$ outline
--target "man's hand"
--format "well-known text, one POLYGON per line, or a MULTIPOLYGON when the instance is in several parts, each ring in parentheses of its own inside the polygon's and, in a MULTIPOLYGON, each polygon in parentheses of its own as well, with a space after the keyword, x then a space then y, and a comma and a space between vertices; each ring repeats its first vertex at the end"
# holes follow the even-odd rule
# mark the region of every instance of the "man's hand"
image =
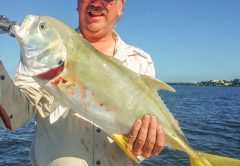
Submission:
POLYGON ((160 124, 158 124, 156 118, 153 116, 145 115, 141 120, 137 120, 134 124, 130 133, 128 137, 129 138, 128 149, 134 153, 136 155, 141 155, 146 158, 153 156, 158 154, 163 150, 165 142, 164 133, 162 128, 160 124))

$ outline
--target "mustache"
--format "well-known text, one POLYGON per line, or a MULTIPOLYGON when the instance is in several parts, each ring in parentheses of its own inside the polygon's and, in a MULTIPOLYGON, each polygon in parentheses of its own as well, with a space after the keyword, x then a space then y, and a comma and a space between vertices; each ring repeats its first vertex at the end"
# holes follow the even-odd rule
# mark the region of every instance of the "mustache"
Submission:
POLYGON ((95 6, 91 5, 87 7, 87 12, 94 11, 100 12, 103 11, 103 8, 99 6, 95 6))

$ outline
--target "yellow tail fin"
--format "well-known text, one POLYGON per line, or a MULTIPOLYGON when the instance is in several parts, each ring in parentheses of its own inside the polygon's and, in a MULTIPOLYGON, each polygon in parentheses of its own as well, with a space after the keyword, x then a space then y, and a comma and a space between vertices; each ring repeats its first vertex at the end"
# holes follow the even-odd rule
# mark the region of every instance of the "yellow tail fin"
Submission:
POLYGON ((112 137, 113 139, 125 153, 129 158, 133 160, 137 163, 140 163, 140 161, 137 157, 132 154, 132 152, 127 149, 128 138, 126 136, 122 135, 114 134, 112 137))
POLYGON ((190 158, 191 166, 240 166, 240 160, 238 160, 230 158, 214 155, 200 152, 199 152, 198 152, 195 158, 191 157, 190 158))
MULTIPOLYGON (((196 152, 194 157, 190 157, 191 166, 240 166, 240 160, 238 160, 230 158, 214 155, 200 152, 196 152)), ((139 163, 141 162, 137 157, 132 154, 132 152, 127 149, 128 138, 126 136, 122 135, 114 134, 112 137, 113 139, 125 153, 129 158, 133 160, 137 163, 139 163)))

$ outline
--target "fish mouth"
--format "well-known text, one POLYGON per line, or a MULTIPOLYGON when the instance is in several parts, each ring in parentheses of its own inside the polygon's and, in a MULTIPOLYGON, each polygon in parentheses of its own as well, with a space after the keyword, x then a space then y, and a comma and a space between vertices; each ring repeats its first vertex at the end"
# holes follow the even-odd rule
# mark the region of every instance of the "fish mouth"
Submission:
POLYGON ((44 81, 50 80, 56 77, 61 74, 64 68, 64 61, 61 65, 55 68, 53 68, 47 71, 36 76, 37 78, 43 81, 44 81))
POLYGON ((20 27, 18 27, 15 33, 16 37, 21 40, 26 36, 29 34, 29 30, 28 30, 34 22, 36 20, 40 17, 38 16, 36 16, 30 15, 26 17, 20 27))

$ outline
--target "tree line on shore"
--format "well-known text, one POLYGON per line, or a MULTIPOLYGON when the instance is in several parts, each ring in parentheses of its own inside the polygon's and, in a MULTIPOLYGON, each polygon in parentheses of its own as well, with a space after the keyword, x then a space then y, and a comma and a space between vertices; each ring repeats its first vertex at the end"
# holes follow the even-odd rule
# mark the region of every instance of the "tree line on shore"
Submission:
POLYGON ((174 85, 187 85, 202 86, 240 86, 240 79, 234 79, 230 81, 226 80, 216 80, 204 81, 192 83, 169 83, 167 84, 174 85))

